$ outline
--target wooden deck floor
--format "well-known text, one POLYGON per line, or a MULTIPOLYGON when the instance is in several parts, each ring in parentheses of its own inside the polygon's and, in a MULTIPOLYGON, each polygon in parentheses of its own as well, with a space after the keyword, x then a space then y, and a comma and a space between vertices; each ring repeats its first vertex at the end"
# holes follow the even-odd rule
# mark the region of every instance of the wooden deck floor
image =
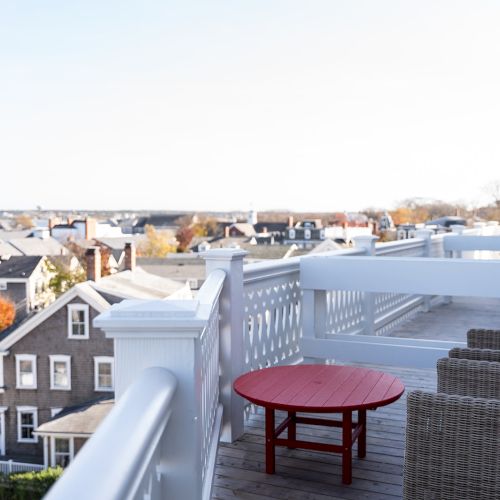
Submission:
MULTIPOLYGON (((367 455, 365 459, 353 458, 353 484, 347 487, 341 484, 341 460, 338 454, 278 448, 276 454, 276 475, 265 474, 264 453, 264 422, 262 410, 252 415, 247 422, 244 436, 232 445, 220 444, 213 490, 213 499, 238 499, 260 500, 268 498, 298 500, 357 499, 402 499, 402 486, 406 409, 406 394, 401 399, 393 404, 368 413, 367 440, 367 455)), ((500 299, 476 299, 458 298, 448 305, 439 305, 427 313, 422 312, 393 331, 390 335, 402 337, 465 341, 468 328, 500 328, 500 299)), ((407 391, 418 389, 436 391, 436 371, 398 368, 386 366, 372 366, 400 377, 405 384, 407 391)), ((297 429, 297 438, 329 442, 333 439, 339 441, 339 433, 337 429, 302 426, 297 429)))
MULTIPOLYGON (((289 450, 278 446, 276 454, 276 475, 265 474, 264 451, 264 419, 261 409, 250 417, 246 425, 246 432, 241 439, 231 445, 225 444, 220 445, 214 482, 213 499, 261 499, 269 498, 299 500, 355 499, 397 499, 402 497, 402 480, 406 407, 406 395, 392 405, 368 412, 367 441, 367 455, 364 460, 353 457, 353 481, 351 486, 341 485, 341 464, 340 455, 306 450, 289 450)), ((434 370, 418 370, 373 366, 402 378, 408 391, 418 388, 435 391, 436 379, 434 370)), ((297 430, 297 438, 302 439, 312 439, 323 442, 339 441, 339 429, 301 426, 297 430)))

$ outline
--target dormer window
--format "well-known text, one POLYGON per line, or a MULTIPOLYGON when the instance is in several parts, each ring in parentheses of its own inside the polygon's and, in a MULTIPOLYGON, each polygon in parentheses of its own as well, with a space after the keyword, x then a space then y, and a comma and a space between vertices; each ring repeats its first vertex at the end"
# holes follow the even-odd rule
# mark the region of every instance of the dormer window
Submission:
POLYGON ((304 239, 308 239, 307 240, 311 239, 311 230, 309 229, 305 229, 304 232, 304 239))
POLYGON ((68 304, 68 338, 73 339, 89 339, 89 306, 86 304, 68 304))
POLYGON ((290 229, 289 232, 289 239, 295 239, 296 235, 295 229, 290 229))

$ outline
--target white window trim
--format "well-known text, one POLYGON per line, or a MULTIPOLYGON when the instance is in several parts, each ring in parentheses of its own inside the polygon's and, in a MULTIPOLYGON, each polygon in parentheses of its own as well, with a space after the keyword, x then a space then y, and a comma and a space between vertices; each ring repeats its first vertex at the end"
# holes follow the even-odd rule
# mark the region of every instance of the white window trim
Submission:
POLYGON ((51 418, 55 417, 56 415, 62 411, 62 408, 51 408, 50 410, 51 414, 51 418))
POLYGON ((15 356, 16 362, 16 389, 29 389, 27 390, 37 389, 37 356, 30 354, 19 354, 15 356), (22 361, 31 361, 32 365, 33 373, 33 385, 27 386, 21 385, 20 362, 22 361))
POLYGON ((113 392, 114 390, 115 375, 114 370, 114 358, 107 356, 95 356, 94 359, 94 390, 97 392, 113 392), (99 373, 98 368, 101 363, 111 363, 112 388, 104 387, 99 387, 99 373))
POLYGON ((69 463, 71 464, 74 458, 74 437, 69 437, 66 435, 55 435, 50 437, 51 461, 51 467, 55 467, 55 460, 56 456, 55 447, 55 439, 64 439, 69 440, 69 452, 70 458, 69 463))
POLYGON ((31 439, 22 438, 21 427, 21 413, 33 413, 33 432, 35 432, 38 426, 38 408, 30 406, 16 406, 17 414, 17 442, 22 443, 38 443, 38 436, 34 434, 34 437, 31 439))
POLYGON ((50 390, 62 390, 67 391, 71 390, 71 356, 67 355, 50 355, 50 390), (55 362, 63 362, 66 364, 68 377, 68 386, 60 387, 55 385, 55 379, 54 366, 55 362))
POLYGON ((83 340, 89 338, 89 308, 88 304, 74 304, 68 304, 68 338, 71 339, 83 340), (84 335, 73 335, 72 322, 72 312, 75 310, 84 312, 84 335))

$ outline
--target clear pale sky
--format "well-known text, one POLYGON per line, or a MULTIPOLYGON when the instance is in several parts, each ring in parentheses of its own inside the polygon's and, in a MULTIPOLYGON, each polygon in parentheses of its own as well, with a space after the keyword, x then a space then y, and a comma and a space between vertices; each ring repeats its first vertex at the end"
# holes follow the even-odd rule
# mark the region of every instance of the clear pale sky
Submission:
POLYGON ((214 210, 244 209, 355 210, 370 206, 391 207, 395 201, 415 196, 476 203, 484 199, 481 187, 500 176, 500 2, 494 0, 342 1, 247 0, 57 1, 0 1, 0 208, 130 208, 214 210))

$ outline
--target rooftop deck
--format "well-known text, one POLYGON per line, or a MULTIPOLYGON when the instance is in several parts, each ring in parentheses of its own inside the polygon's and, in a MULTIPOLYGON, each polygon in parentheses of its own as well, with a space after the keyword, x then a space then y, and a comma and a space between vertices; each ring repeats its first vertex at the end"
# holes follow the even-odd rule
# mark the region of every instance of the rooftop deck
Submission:
MULTIPOLYGON (((325 499, 391 499, 402 498, 403 461, 405 444, 406 395, 391 405, 368 412, 367 439, 367 457, 361 461, 353 452, 353 483, 349 486, 341 485, 341 455, 305 450, 291 450, 281 447, 276 448, 276 475, 265 474, 264 437, 264 415, 260 408, 247 419, 244 436, 233 444, 220 444, 213 488, 213 498, 220 499, 238 498, 255 500, 267 498, 320 500, 325 499)), ((437 306, 428 313, 422 312, 393 331, 391 336, 432 339, 465 341, 467 330, 472 327, 491 328, 500 325, 500 300, 457 298, 450 304, 437 306)), ((436 373, 432 370, 413 369, 385 366, 369 366, 398 376, 405 383, 406 392, 416 389, 436 391, 436 373)), ((313 427, 304 425, 298 428, 297 435, 304 439, 313 439, 322 442, 339 441, 339 429, 313 427)))

